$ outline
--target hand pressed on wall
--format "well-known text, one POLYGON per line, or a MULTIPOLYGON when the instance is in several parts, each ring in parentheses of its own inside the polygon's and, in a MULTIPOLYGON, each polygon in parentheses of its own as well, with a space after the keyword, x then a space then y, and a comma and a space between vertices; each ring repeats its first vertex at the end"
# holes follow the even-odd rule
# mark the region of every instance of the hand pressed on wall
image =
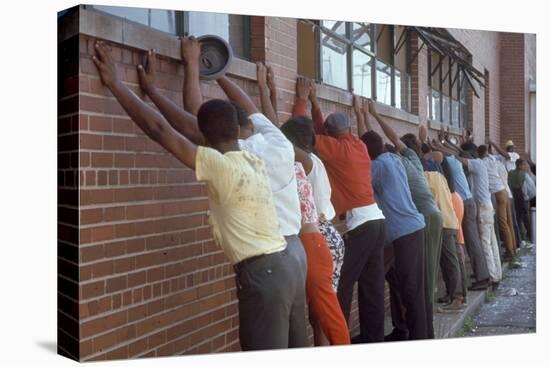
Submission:
POLYGON ((111 48, 106 48, 104 41, 97 41, 95 44, 96 55, 92 56, 92 59, 97 68, 99 72, 100 77, 104 85, 111 86, 120 81, 119 79, 118 72, 111 53, 111 48))
POLYGON ((157 64, 156 53, 154 49, 150 49, 147 54, 146 61, 146 65, 144 68, 141 64, 137 66, 138 71, 138 75, 140 86, 144 93, 149 94, 155 89, 156 75, 156 66, 157 64))

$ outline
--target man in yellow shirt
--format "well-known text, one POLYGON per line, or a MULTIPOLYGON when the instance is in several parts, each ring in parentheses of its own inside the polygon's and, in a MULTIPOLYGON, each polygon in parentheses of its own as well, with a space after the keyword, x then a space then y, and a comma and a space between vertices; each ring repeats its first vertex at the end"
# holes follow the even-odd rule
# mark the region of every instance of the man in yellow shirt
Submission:
MULTIPOLYGON (((197 179, 206 182, 210 208, 210 218, 215 240, 219 244, 236 271, 237 295, 239 302, 239 333, 242 350, 283 348, 306 345, 305 318, 305 284, 295 274, 301 271, 299 261, 288 253, 285 240, 281 235, 264 162, 251 153, 240 150, 238 141, 239 129, 236 110, 231 103, 221 100, 212 100, 203 104, 197 114, 198 127, 208 146, 197 146, 175 130, 161 114, 141 100, 118 78, 116 67, 110 52, 102 42, 97 42, 95 46, 97 55, 93 59, 103 83, 111 92, 134 122, 151 138, 157 142, 184 164, 196 171, 197 179)), ((143 73, 143 69, 138 66, 138 73, 143 73)))
POLYGON ((462 303, 464 298, 462 281, 463 281, 457 249, 457 238, 459 226, 459 222, 453 207, 451 192, 447 180, 444 175, 437 171, 426 171, 424 173, 429 188, 442 215, 442 225, 443 227, 441 252, 438 256, 445 285, 446 285, 449 304, 443 306, 438 308, 438 312, 460 312, 462 309, 462 303))

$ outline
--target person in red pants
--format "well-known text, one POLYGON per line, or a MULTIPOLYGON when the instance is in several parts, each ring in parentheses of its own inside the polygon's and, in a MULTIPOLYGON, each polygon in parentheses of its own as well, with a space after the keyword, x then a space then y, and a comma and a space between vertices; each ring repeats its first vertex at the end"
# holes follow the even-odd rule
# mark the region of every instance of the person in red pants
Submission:
POLYGON ((323 344, 323 333, 331 345, 350 344, 349 330, 337 297, 332 287, 333 260, 328 245, 318 226, 318 216, 314 201, 312 188, 301 163, 296 162, 295 166, 302 217, 302 227, 299 235, 305 250, 307 259, 306 293, 309 307, 310 322, 313 326, 315 346, 323 344))

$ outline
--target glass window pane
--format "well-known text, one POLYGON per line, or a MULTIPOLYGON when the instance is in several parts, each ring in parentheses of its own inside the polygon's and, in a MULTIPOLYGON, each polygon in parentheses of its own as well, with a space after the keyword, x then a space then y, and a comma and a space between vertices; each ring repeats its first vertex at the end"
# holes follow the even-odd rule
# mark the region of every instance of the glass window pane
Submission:
POLYGON ((368 97, 372 97, 372 86, 371 82, 372 74, 372 57, 354 48, 353 55, 353 87, 354 93, 363 96, 368 97))
POLYGON ((407 69, 407 55, 408 41, 406 40, 405 27, 401 26, 394 26, 394 36, 395 42, 394 42, 396 49, 398 45, 402 47, 399 50, 395 55, 395 65, 399 70, 406 71, 407 69), (400 44, 397 42, 400 41, 400 44))
POLYGON ((372 26, 368 23, 353 23, 352 28, 352 35, 351 39, 356 45, 370 51, 372 48, 371 32, 372 26))
POLYGON ((174 34, 176 33, 175 18, 175 13, 174 11, 155 9, 150 9, 150 26, 154 28, 165 32, 174 34))
POLYGON ((376 85, 377 101, 390 105, 391 103, 391 66, 377 60, 376 63, 376 85))
POLYGON ((377 42, 376 57, 387 64, 391 64, 392 60, 393 50, 392 43, 393 45, 391 34, 392 36, 391 29, 392 26, 388 25, 377 25, 377 42))
POLYGON ((326 28, 330 31, 344 38, 348 38, 346 34, 346 23, 342 21, 321 21, 321 25, 326 28))
POLYGON ((454 126, 458 126, 459 120, 459 102, 453 99, 452 102, 451 106, 452 110, 452 125, 454 126))
POLYGON ((117 16, 136 22, 149 26, 148 17, 149 10, 144 8, 136 8, 113 6, 108 6, 94 5, 93 7, 98 10, 117 16))
POLYGON ((244 42, 244 23, 245 19, 244 16, 218 13, 200 12, 188 12, 189 30, 189 35, 199 36, 209 34, 217 35, 229 42, 232 47, 235 56, 241 58, 247 58, 244 42))
POLYGON ((431 118, 436 121, 441 121, 441 101, 440 94, 437 90, 432 90, 432 103, 431 118))
POLYGON ((189 26, 189 35, 199 36, 207 34, 211 34, 218 35, 227 41, 229 38, 229 18, 228 14, 201 12, 188 12, 189 26))
POLYGON ((463 71, 462 73, 461 71, 460 79, 461 83, 460 84, 460 99, 462 102, 466 102, 468 89, 469 87, 468 83, 464 77, 463 71))
POLYGON ((411 88, 409 75, 400 71, 396 69, 395 72, 395 105, 396 107, 404 110, 409 111, 410 101, 410 92, 411 88))
POLYGON ((431 62, 430 60, 431 66, 431 72, 432 76, 431 83, 432 88, 438 91, 441 91, 440 80, 440 71, 441 70, 437 69, 440 58, 439 54, 435 52, 430 52, 431 62))
POLYGON ((322 63, 322 77, 324 82, 331 85, 344 89, 348 89, 347 68, 347 48, 346 44, 332 37, 323 34, 321 35, 322 63))
POLYGON ((443 83, 442 88, 442 92, 447 95, 449 95, 450 91, 450 74, 448 74, 449 70, 449 58, 445 57, 443 60, 441 67, 442 69, 442 81, 443 83))
POLYGON ((456 100, 458 100, 458 94, 459 84, 457 76, 458 70, 458 66, 456 62, 452 64, 450 77, 451 83, 455 82, 452 86, 452 90, 451 97, 456 100))
POLYGON ((442 116, 442 121, 446 123, 450 123, 450 99, 448 96, 444 95, 442 95, 442 105, 443 109, 442 116))
POLYGON ((466 127, 468 122, 468 111, 467 104, 463 103, 460 103, 460 122, 459 126, 462 127, 466 127))

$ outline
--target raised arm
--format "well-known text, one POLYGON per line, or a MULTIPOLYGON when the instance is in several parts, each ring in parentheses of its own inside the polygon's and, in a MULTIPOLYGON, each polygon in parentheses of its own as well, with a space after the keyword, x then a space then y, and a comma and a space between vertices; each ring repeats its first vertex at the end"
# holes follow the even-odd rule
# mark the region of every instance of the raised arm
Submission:
POLYGON ((200 42, 195 37, 191 36, 192 37, 184 37, 180 39, 181 49, 181 53, 184 65, 184 79, 183 102, 184 108, 192 114, 196 116, 200 107, 202 104, 202 94, 200 89, 199 72, 200 42))
POLYGON ((359 138, 363 136, 368 130, 365 124, 365 117, 368 113, 368 111, 365 115, 363 112, 362 100, 358 96, 354 95, 353 97, 352 106, 356 117, 357 123, 357 130, 358 136, 359 138))
POLYGON ((507 151, 506 151, 500 147, 494 142, 491 140, 489 140, 490 147, 491 146, 493 146, 497 152, 507 160, 510 160, 510 156, 507 151))
POLYGON ((259 87, 261 107, 264 114, 273 124, 279 127, 280 125, 276 112, 270 98, 269 93, 269 89, 267 83, 267 70, 265 65, 261 62, 257 62, 256 64, 258 87, 259 87))
POLYGON ((278 98, 276 85, 275 80, 275 76, 274 71, 271 65, 266 65, 267 73, 267 85, 270 92, 270 96, 271 104, 275 112, 275 114, 277 114, 278 108, 278 98))
POLYGON ((419 129, 419 138, 421 143, 429 143, 428 132, 428 131, 425 125, 424 124, 420 124, 419 129))
POLYGON ((233 81, 224 76, 216 80, 230 100, 234 102, 246 111, 249 115, 254 113, 258 113, 259 110, 248 95, 233 81))
POLYGON ((311 104, 311 113, 312 119, 315 125, 324 132, 324 117, 320 105, 318 101, 316 92, 317 92, 315 83, 312 79, 307 80, 310 87, 309 99, 311 104))
POLYGON ((110 91, 130 117, 149 137, 157 142, 178 159, 190 168, 194 169, 197 149, 196 145, 191 142, 172 128, 162 115, 139 98, 118 78, 116 67, 111 55, 111 51, 106 48, 103 42, 99 41, 94 44, 97 56, 93 55, 93 61, 98 69, 102 82, 110 91))
POLYGON ((387 138, 395 145, 396 149, 400 152, 406 149, 407 147, 399 138, 397 134, 384 120, 376 111, 376 104, 373 100, 369 100, 369 111, 375 118, 378 122, 387 138))
POLYGON ((441 142, 436 139, 433 139, 430 145, 432 149, 433 150, 441 152, 446 155, 456 155, 456 152, 442 145, 441 142))
POLYGON ((204 138, 197 125, 196 117, 179 106, 167 97, 161 94, 155 86, 156 72, 156 54, 154 50, 148 50, 146 66, 138 65, 138 75, 141 88, 156 106, 165 118, 173 128, 197 145, 204 145, 204 138))

